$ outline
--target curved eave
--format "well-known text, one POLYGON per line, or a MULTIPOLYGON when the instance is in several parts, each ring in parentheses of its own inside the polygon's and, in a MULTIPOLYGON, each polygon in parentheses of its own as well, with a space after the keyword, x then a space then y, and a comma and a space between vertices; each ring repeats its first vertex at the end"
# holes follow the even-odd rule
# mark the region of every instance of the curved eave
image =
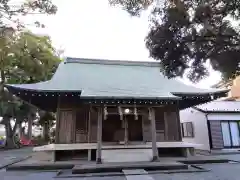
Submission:
POLYGON ((176 101, 181 100, 181 97, 175 96, 174 95, 168 96, 153 97, 141 96, 98 96, 100 95, 92 96, 85 96, 84 93, 82 95, 82 91, 76 90, 55 90, 37 89, 33 89, 25 88, 20 86, 12 85, 5 85, 8 90, 13 94, 19 96, 19 95, 23 96, 23 95, 36 97, 49 96, 53 96, 58 97, 56 96, 71 97, 77 97, 77 96, 83 101, 89 101, 89 100, 93 101, 100 102, 104 101, 105 103, 112 100, 125 102, 129 101, 133 102, 134 101, 139 101, 143 100, 148 101, 152 101, 156 100, 157 101, 161 100, 170 101, 176 101))
POLYGON ((170 93, 174 96, 166 97, 146 97, 140 96, 142 97, 110 96, 87 96, 81 95, 82 91, 78 90, 72 91, 74 90, 60 90, 42 89, 38 88, 34 89, 32 88, 28 88, 23 85, 8 85, 10 84, 4 86, 13 94, 21 98, 21 99, 30 103, 41 109, 48 111, 55 111, 57 106, 58 98, 59 97, 68 101, 68 100, 72 103, 100 104, 127 104, 132 105, 130 104, 147 105, 165 105, 169 104, 169 105, 178 103, 180 109, 182 109, 197 105, 211 101, 218 98, 226 96, 226 93, 230 90, 222 90, 210 92, 201 92, 197 93, 189 92, 178 93, 180 92, 173 93, 175 92, 170 93))
POLYGON ((27 88, 23 85, 12 85, 8 84, 4 86, 8 89, 9 92, 27 102, 35 106, 40 109, 47 111, 56 111, 57 106, 59 97, 62 96, 74 96, 73 98, 81 95, 81 91, 69 91, 55 90, 41 89, 37 88, 35 89, 31 88, 27 88))
POLYGON ((222 90, 216 90, 201 92, 202 91, 196 92, 172 92, 173 95, 182 97, 185 96, 206 96, 217 95, 226 96, 226 92, 227 93, 231 90, 229 89, 226 89, 222 90))
POLYGON ((72 93, 81 94, 82 91, 80 90, 70 90, 54 89, 48 89, 34 88, 34 85, 33 88, 28 88, 27 86, 21 85, 15 85, 7 84, 5 85, 4 85, 9 91, 15 89, 14 91, 18 91, 20 92, 24 91, 32 93, 72 93))
POLYGON ((173 94, 182 98, 182 101, 179 102, 179 108, 182 109, 188 108, 194 106, 202 104, 218 99, 222 97, 226 97, 229 91, 228 89, 226 90, 220 90, 211 92, 193 93, 173 93, 173 94))

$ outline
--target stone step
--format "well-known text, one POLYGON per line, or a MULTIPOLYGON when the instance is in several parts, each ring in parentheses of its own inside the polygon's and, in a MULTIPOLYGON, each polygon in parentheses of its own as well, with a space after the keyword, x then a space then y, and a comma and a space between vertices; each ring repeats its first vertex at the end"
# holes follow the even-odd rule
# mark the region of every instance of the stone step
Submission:
POLYGON ((93 173, 115 172, 122 172, 123 170, 132 169, 143 169, 147 171, 150 170, 171 170, 188 169, 188 165, 173 161, 169 162, 170 161, 166 162, 162 161, 160 162, 148 162, 122 163, 111 163, 97 164, 79 165, 75 165, 72 170, 72 174, 76 174, 93 173))
POLYGON ((122 170, 127 180, 154 180, 153 177, 152 178, 149 174, 148 176, 148 172, 143 169, 136 169, 128 170, 130 169, 125 169, 123 170, 122 170), (136 175, 137 174, 139 175, 136 175))

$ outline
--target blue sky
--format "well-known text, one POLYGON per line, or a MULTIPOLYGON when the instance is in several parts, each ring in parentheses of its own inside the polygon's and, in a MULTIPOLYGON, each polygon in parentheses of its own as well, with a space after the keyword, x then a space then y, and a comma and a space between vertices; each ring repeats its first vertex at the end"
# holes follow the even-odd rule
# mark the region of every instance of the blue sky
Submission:
MULTIPOLYGON (((40 15, 33 17, 25 17, 25 21, 29 22, 36 18, 47 26, 43 29, 31 28, 34 32, 51 35, 54 45, 58 48, 62 47, 65 51, 64 55, 67 56, 77 57, 96 58, 123 60, 150 60, 148 51, 145 47, 144 38, 147 34, 148 30, 148 16, 147 12, 139 18, 135 17, 131 17, 124 11, 118 8, 109 7, 108 0, 52 0, 58 7, 58 11, 56 15, 52 16, 40 15)), ((212 72, 210 77, 199 83, 198 86, 204 87, 208 87, 213 84, 214 84, 220 79, 218 73, 212 72)), ((185 84, 190 82, 188 80, 184 79, 185 84)))

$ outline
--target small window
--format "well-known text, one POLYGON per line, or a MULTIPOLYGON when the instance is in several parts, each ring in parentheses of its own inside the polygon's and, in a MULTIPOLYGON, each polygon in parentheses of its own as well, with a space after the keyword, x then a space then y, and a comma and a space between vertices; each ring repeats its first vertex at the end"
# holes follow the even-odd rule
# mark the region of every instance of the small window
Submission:
POLYGON ((184 122, 186 123, 181 123, 182 136, 185 137, 194 137, 194 132, 193 123, 191 122, 184 122))

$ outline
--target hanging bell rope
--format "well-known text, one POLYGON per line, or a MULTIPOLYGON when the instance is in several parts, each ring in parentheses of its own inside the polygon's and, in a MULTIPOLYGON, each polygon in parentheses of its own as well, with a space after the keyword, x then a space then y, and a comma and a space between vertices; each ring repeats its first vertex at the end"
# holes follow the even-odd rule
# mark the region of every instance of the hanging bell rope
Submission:
POLYGON ((149 120, 152 120, 152 108, 148 108, 148 114, 149 120))
POLYGON ((104 120, 106 120, 108 115, 107 107, 105 105, 104 107, 104 120))
POLYGON ((134 114, 135 120, 138 120, 138 114, 137 109, 135 104, 134 107, 134 114))

